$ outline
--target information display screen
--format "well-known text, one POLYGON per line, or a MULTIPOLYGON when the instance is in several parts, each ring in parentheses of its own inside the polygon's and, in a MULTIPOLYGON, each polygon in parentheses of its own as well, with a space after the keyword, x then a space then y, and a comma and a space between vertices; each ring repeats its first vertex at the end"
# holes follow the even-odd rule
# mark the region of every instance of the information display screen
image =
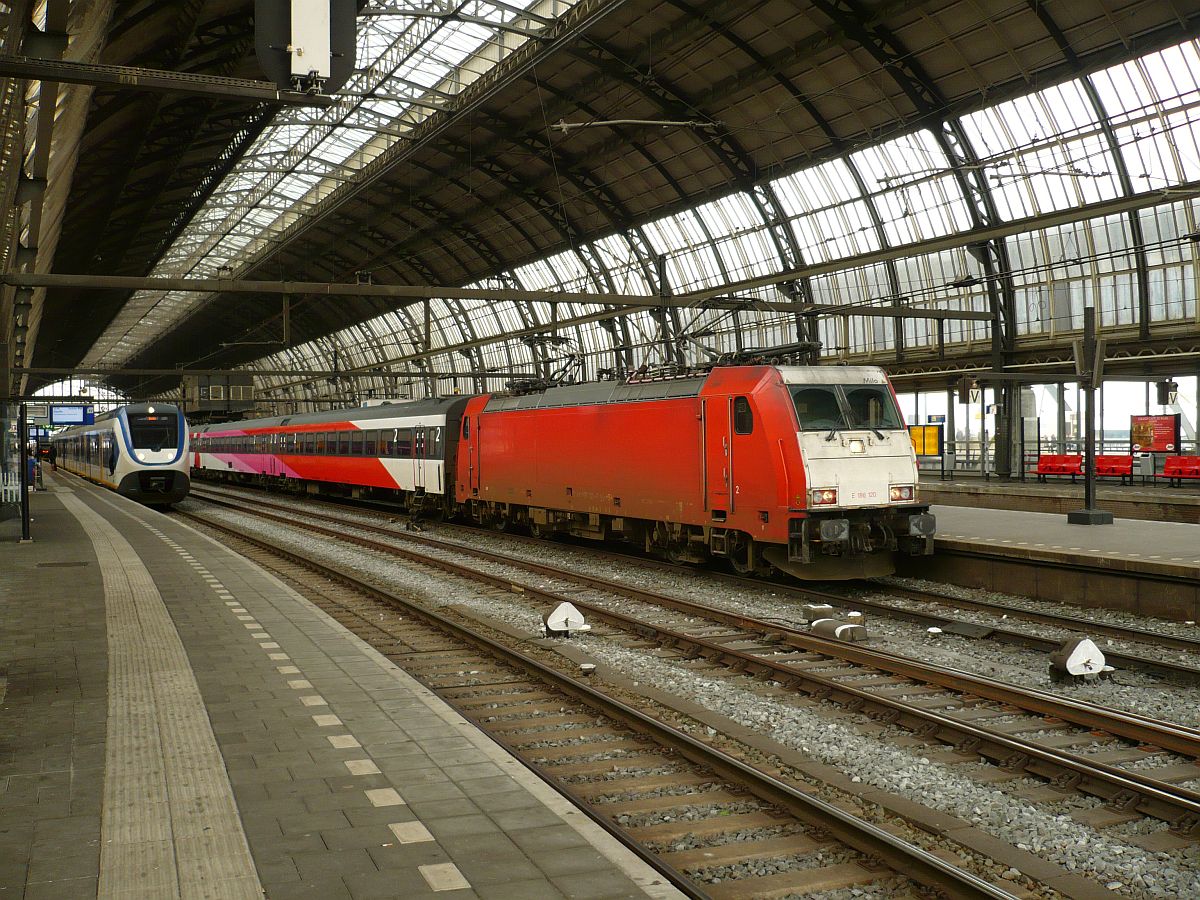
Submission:
POLYGON ((1180 414, 1170 414, 1168 415, 1155 415, 1131 416, 1131 449, 1135 452, 1177 452, 1180 445, 1180 414))
POLYGON ((913 446, 918 456, 941 456, 943 452, 943 426, 936 424, 931 425, 911 425, 908 429, 913 446))
POLYGON ((89 408, 82 406, 51 406, 49 412, 49 420, 51 425, 70 425, 85 424, 89 408))

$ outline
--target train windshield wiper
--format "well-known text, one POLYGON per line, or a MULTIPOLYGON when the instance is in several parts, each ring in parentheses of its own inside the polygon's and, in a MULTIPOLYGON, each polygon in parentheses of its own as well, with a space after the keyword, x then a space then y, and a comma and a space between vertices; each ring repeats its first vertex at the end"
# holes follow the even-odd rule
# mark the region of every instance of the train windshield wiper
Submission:
POLYGON ((880 440, 884 440, 885 438, 884 434, 876 427, 865 423, 855 418, 852 422, 853 427, 860 429, 865 429, 870 431, 880 440))

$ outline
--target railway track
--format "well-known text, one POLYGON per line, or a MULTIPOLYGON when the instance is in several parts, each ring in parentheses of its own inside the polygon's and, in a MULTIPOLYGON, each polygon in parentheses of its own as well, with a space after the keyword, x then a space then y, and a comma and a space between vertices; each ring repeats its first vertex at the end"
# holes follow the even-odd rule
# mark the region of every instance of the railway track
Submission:
MULTIPOLYGON (((1081 634, 1118 640, 1135 648, 1143 645, 1153 650, 1147 654, 1106 646, 1103 652, 1113 666, 1188 683, 1200 683, 1200 640, 1102 622, 1081 616, 1033 611, 1019 606, 978 599, 963 599, 947 594, 869 582, 855 593, 809 587, 778 580, 765 580, 705 569, 695 570, 640 555, 588 546, 587 552, 598 559, 610 559, 624 566, 634 565, 654 571, 689 572, 712 582, 751 591, 761 591, 766 585, 776 595, 794 599, 800 604, 828 603, 836 607, 850 606, 886 618, 932 627, 970 639, 989 640, 1046 654, 1057 649, 1066 638, 1081 634), (985 624, 939 612, 868 599, 864 592, 888 594, 920 603, 981 613, 995 619, 985 624), (1058 634, 1046 636, 1010 627, 1017 620, 1054 629, 1058 634), (1196 659, 1172 660, 1153 655, 1152 651, 1176 650, 1196 659)), ((351 507, 357 511, 374 510, 382 516, 399 514, 385 505, 368 503, 351 507)), ((508 533, 506 539, 536 547, 545 540, 508 533)), ((479 531, 475 527, 439 522, 439 531, 460 530, 470 533, 479 531)), ((304 503, 346 508, 344 502, 307 498, 304 503)))
POLYGON ((430 609, 343 570, 319 563, 261 537, 190 512, 176 512, 204 528, 219 532, 237 548, 280 575, 432 689, 670 879, 689 896, 723 900, 829 892, 852 887, 872 888, 885 896, 928 893, 957 898, 1013 898, 1027 893, 993 884, 952 862, 848 811, 845 802, 831 802, 712 743, 699 740, 681 728, 591 684, 566 659, 544 649, 539 655, 516 647, 455 616, 430 609))
POLYGON ((1180 834, 1194 834, 1200 826, 1200 795, 1170 782, 1200 777, 1200 731, 918 661, 860 645, 827 640, 776 621, 767 621, 616 582, 429 537, 307 511, 304 516, 336 527, 297 521, 296 510, 256 500, 253 508, 215 497, 208 502, 488 584, 551 605, 568 600, 595 621, 707 663, 775 682, 785 688, 859 712, 1015 771, 1097 797, 1123 810, 1167 821, 1180 834), (1153 777, 1104 761, 1102 754, 1119 763, 1152 757, 1151 747, 1179 756, 1153 777), (624 611, 603 600, 604 594, 678 614, 673 620, 639 610, 624 611), (557 580, 562 586, 550 589, 513 577, 511 570, 557 580), (1074 754, 1068 748, 1096 744, 1100 733, 1109 744, 1101 754, 1074 754), (457 562, 465 555, 509 571, 486 571, 457 562), (421 547, 420 552, 399 547, 396 541, 421 547))

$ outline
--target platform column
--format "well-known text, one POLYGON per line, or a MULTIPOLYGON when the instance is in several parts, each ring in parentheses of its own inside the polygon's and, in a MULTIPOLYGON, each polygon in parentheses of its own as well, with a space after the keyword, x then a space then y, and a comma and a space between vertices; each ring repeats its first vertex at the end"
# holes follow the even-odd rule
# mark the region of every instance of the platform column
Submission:
POLYGON ((31 522, 29 493, 31 486, 29 475, 28 432, 27 404, 21 403, 18 408, 18 437, 20 448, 20 475, 19 479, 20 491, 22 531, 21 543, 27 543, 32 540, 30 526, 31 522))
POLYGON ((1094 308, 1090 306, 1084 309, 1083 367, 1084 372, 1081 377, 1086 409, 1084 459, 1085 499, 1084 509, 1069 512, 1067 518, 1068 524, 1100 525, 1113 523, 1113 513, 1097 509, 1095 503, 1096 386, 1100 374, 1096 359, 1096 344, 1094 308))

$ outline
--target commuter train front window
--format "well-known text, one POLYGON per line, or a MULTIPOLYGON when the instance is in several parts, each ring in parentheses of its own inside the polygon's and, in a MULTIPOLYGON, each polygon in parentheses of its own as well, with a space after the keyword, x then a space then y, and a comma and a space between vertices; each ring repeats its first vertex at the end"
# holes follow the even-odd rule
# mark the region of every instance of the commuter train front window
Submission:
POLYGON ((131 413, 128 417, 130 429, 130 439, 134 448, 156 451, 177 448, 179 431, 178 418, 175 414, 140 414, 131 413))
POLYGON ((900 413, 890 392, 885 385, 803 385, 793 387, 791 391, 800 428, 807 431, 828 430, 881 429, 896 430, 904 427, 900 413))

